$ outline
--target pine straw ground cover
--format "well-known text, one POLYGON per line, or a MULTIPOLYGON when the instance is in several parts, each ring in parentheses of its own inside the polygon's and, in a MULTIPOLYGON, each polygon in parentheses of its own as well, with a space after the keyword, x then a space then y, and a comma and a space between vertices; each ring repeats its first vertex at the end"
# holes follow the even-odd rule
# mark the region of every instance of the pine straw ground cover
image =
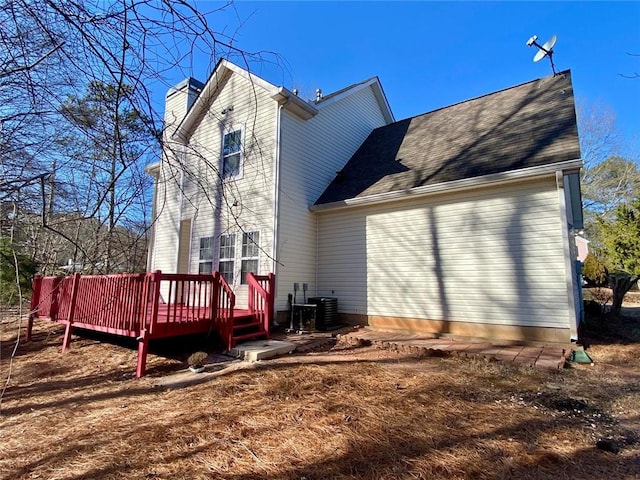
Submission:
POLYGON ((62 327, 51 323, 36 322, 34 341, 19 344, 9 373, 9 357, 14 347, 18 327, 15 317, 2 319, 2 386, 6 385, 1 406, 0 476, 4 479, 307 479, 359 478, 368 479, 429 479, 638 478, 640 474, 640 448, 636 430, 640 412, 639 343, 594 343, 589 351, 597 364, 556 371, 539 371, 476 359, 407 357, 370 347, 350 348, 339 344, 330 350, 234 367, 201 383, 173 389, 153 387, 161 378, 185 367, 184 358, 173 359, 151 354, 148 377, 133 379, 136 350, 111 343, 75 336, 69 353, 60 354, 62 327))

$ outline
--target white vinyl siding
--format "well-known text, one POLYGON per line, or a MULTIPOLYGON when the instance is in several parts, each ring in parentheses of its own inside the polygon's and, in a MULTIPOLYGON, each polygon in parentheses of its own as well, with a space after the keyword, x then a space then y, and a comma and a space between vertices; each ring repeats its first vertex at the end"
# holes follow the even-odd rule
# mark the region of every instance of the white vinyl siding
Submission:
POLYGON ((319 215, 319 294, 338 297, 341 312, 396 317, 472 322, 492 324, 568 328, 569 311, 561 220, 555 179, 539 181, 363 207, 324 212, 319 215))
POLYGON ((227 265, 238 308, 246 308, 248 287, 240 284, 241 269, 240 250, 241 232, 260 231, 260 249, 258 271, 270 272, 273 268, 271 257, 273 236, 274 188, 273 182, 277 103, 270 97, 271 91, 239 74, 228 71, 219 77, 220 83, 202 114, 195 119, 187 145, 182 145, 169 138, 186 113, 187 97, 178 93, 167 97, 165 120, 165 149, 158 175, 155 208, 158 218, 154 225, 154 241, 150 262, 151 268, 174 274, 178 266, 178 253, 180 222, 185 219, 191 219, 190 243, 187 247, 190 272, 200 272, 201 238, 213 238, 213 257, 211 261, 214 270, 220 266, 220 240, 223 235, 234 234, 236 242, 233 263, 227 265), (225 135, 239 131, 241 136, 227 137, 227 158, 236 156, 240 139, 239 176, 223 179, 225 135))
MULTIPOLYGON (((152 222, 153 234, 153 240, 150 264, 150 271, 160 270, 166 273, 172 273, 189 272, 190 259, 199 257, 191 254, 191 228, 190 215, 185 215, 183 209, 185 176, 183 147, 170 138, 186 112, 188 103, 192 102, 196 92, 184 90, 172 92, 166 99, 163 138, 165 147, 157 176, 154 211, 155 217, 152 222)), ((166 301, 175 300, 168 297, 168 285, 164 284, 161 291, 162 298, 166 301)))
MULTIPOLYGON (((164 120, 163 140, 164 148, 156 182, 154 213, 157 217, 153 219, 153 241, 150 265, 150 271, 160 270, 166 273, 176 273, 179 267, 178 248, 180 241, 184 241, 184 236, 180 236, 181 221, 192 216, 183 214, 184 186, 186 175, 184 161, 185 156, 183 146, 170 138, 187 112, 187 107, 197 95, 196 91, 187 89, 184 84, 181 90, 171 89, 166 98, 164 120)), ((189 247, 185 258, 189 259, 189 247)), ((187 179, 186 184, 192 184, 187 179)))
MULTIPOLYGON (((236 307, 246 309, 247 295, 247 285, 241 285, 241 262, 240 253, 242 232, 260 231, 260 242, 259 271, 271 272, 273 268, 271 260, 274 198, 273 169, 275 146, 275 129, 277 106, 267 90, 234 73, 224 81, 205 114, 196 126, 186 148, 187 170, 192 173, 193 180, 181 201, 181 217, 192 218, 192 271, 198 271, 199 237, 214 237, 215 243, 213 265, 220 268, 220 240, 222 235, 235 234, 233 266, 227 264, 230 283, 236 294, 236 307), (223 179, 224 134, 241 130, 241 176, 233 178, 223 179)), ((176 208, 175 201, 171 208, 176 208)))
POLYGON ((285 111, 282 112, 281 160, 280 167, 280 200, 276 281, 278 294, 276 302, 276 310, 287 310, 287 293, 292 292, 294 282, 309 284, 310 296, 316 293, 316 216, 308 210, 329 184, 338 170, 342 168, 373 129, 386 124, 371 87, 365 89, 325 107, 319 106, 319 114, 310 120, 304 121, 285 111))
POLYGON ((176 273, 178 266, 178 247, 180 240, 180 230, 181 214, 180 207, 181 175, 178 169, 163 160, 156 183, 156 202, 155 209, 156 217, 153 221, 153 247, 150 270, 162 270, 163 272, 176 273))

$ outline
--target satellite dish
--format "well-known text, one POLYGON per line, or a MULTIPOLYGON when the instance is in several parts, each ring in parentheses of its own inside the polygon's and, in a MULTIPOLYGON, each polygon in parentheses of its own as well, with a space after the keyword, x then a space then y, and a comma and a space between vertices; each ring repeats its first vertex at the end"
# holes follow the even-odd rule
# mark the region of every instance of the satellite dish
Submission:
POLYGON ((557 40, 557 36, 553 35, 542 47, 539 47, 540 49, 534 57, 533 62, 537 62, 543 58, 547 55, 552 55, 552 50, 557 40))
POLYGON ((541 45, 537 42, 537 35, 533 35, 526 43, 530 48, 534 44, 539 50, 535 55, 533 59, 534 62, 537 62, 547 56, 549 57, 552 69, 553 74, 556 74, 552 56, 553 54, 553 48, 555 45, 557 40, 557 36, 553 35, 548 41, 541 45))

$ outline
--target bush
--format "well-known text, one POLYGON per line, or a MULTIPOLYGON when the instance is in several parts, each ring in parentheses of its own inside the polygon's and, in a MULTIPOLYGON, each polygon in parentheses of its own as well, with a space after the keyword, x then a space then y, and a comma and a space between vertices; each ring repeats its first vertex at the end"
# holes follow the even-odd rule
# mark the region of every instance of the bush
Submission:
POLYGON ((585 259, 582 271, 582 275, 589 285, 596 286, 603 286, 607 284, 608 271, 605 265, 593 254, 589 253, 585 259))
POLYGON ((203 362, 207 359, 208 355, 206 352, 198 351, 189 356, 187 362, 190 367, 199 367, 203 366, 203 362))

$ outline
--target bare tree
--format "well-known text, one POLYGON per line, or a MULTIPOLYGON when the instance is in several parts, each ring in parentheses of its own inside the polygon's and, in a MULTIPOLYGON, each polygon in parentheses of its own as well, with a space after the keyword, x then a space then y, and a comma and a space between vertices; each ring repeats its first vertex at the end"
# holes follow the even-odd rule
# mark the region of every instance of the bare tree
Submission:
POLYGON ((585 230, 593 248, 597 251, 603 247, 600 225, 596 219, 599 214, 607 218, 611 217, 620 204, 631 201, 640 185, 639 160, 637 139, 627 139, 617 124, 615 112, 608 106, 601 103, 587 103, 583 101, 578 103, 577 112, 582 155, 584 166, 582 173, 582 193, 585 218, 585 230))
POLYGON ((591 168, 612 156, 622 156, 625 139, 617 123, 615 111, 609 106, 603 103, 589 103, 580 99, 577 104, 577 114, 579 130, 581 153, 584 163, 585 171, 591 168))
MULTIPOLYGON (((180 79, 193 75, 193 59, 208 61, 210 72, 220 58, 228 58, 246 67, 253 61, 262 61, 263 52, 251 54, 235 47, 233 37, 224 33, 225 25, 216 26, 219 11, 234 7, 231 2, 205 12, 186 0, 117 0, 110 2, 99 0, 0 0, 0 245, 12 254, 0 256, 0 272, 12 271, 21 306, 27 270, 37 264, 49 274, 66 259, 90 263, 100 273, 127 262, 140 264, 145 259, 146 233, 149 226, 151 193, 142 180, 143 164, 159 160, 163 148, 162 105, 154 103, 153 92, 165 92, 180 79), (113 88, 108 117, 114 126, 109 135, 99 135, 100 124, 83 123, 63 107, 73 99, 83 99, 93 82, 113 88), (100 159, 65 142, 75 134, 86 146, 91 139, 101 138, 94 151, 111 152, 100 159), (137 143, 126 136, 126 122, 122 117, 123 108, 139 119, 137 143), (118 258, 118 252, 130 255, 125 259, 118 258), (109 238, 106 249, 102 239, 109 238), (106 175, 92 175, 100 170, 106 175)), ((180 157, 176 157, 179 169, 184 170, 180 157)), ((11 375, 10 362, 7 381, 11 375)))
POLYGON ((640 166, 633 160, 617 156, 612 156, 599 163, 585 170, 583 178, 583 202, 585 209, 605 217, 611 216, 621 204, 630 204, 640 188, 640 166))
POLYGON ((29 247, 32 257, 42 264, 59 263, 66 253, 75 265, 77 259, 88 260, 99 272, 113 269, 113 247, 118 241, 130 246, 123 232, 130 231, 143 243, 150 212, 150 194, 142 174, 144 164, 159 158, 162 147, 162 118, 153 101, 153 91, 164 91, 175 82, 177 72, 189 77, 195 53, 208 58, 211 70, 219 58, 226 57, 248 66, 248 62, 262 58, 262 53, 249 54, 235 47, 232 38, 211 24, 219 11, 233 7, 231 2, 210 11, 201 11, 188 1, 124 0, 105 2, 98 0, 46 0, 39 2, 24 0, 0 0, 0 47, 9 54, 0 64, 0 116, 3 132, 0 148, 0 202, 11 202, 17 206, 19 214, 2 220, 26 224, 14 242, 21 249, 29 247), (101 123, 83 117, 78 109, 72 116, 68 108, 70 99, 82 99, 91 84, 108 85, 114 94, 110 100, 111 123, 114 127, 107 136, 101 123), (138 155, 127 155, 135 150, 130 139, 123 135, 127 122, 120 113, 122 104, 139 119, 138 155), (101 145, 95 147, 109 154, 110 163, 99 162, 77 146, 101 137, 101 145), (91 241, 83 234, 90 223, 95 230, 91 241), (80 134, 84 137, 83 142, 64 141, 80 134), (44 231, 38 231, 34 224, 37 217, 44 231), (97 239, 105 236, 111 240, 106 245, 97 239))

